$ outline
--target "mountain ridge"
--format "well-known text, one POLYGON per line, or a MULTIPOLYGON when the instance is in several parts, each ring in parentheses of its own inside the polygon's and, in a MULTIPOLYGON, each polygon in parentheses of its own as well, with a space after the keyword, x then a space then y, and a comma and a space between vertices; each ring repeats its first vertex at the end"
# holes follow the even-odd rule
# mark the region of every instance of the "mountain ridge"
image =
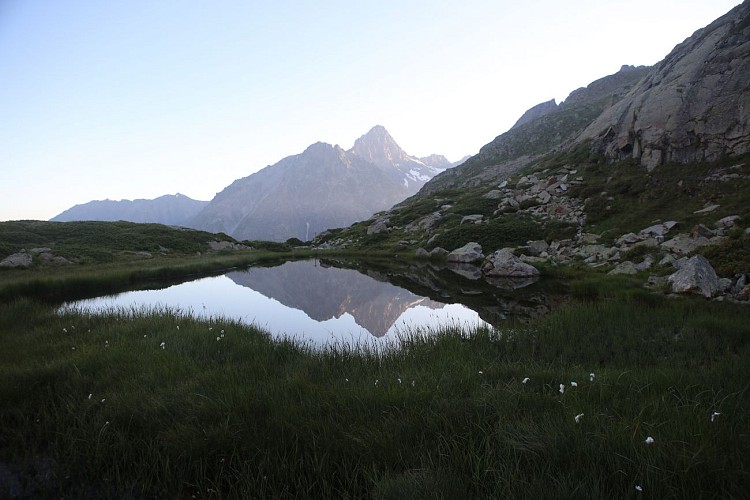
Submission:
POLYGON ((179 193, 172 195, 165 195, 152 199, 95 200, 74 206, 49 219, 53 222, 88 221, 124 221, 142 223, 158 223, 168 225, 185 225, 210 202, 206 201, 196 200, 179 193))
POLYGON ((346 226, 389 208, 417 191, 428 180, 445 169, 437 156, 428 157, 433 163, 425 162, 404 152, 383 126, 377 125, 356 140, 352 148, 348 150, 322 142, 317 142, 309 146, 301 153, 289 156, 246 177, 236 180, 216 195, 211 201, 190 223, 192 228, 226 233, 238 239, 282 241, 292 238, 307 240, 327 229, 346 226))

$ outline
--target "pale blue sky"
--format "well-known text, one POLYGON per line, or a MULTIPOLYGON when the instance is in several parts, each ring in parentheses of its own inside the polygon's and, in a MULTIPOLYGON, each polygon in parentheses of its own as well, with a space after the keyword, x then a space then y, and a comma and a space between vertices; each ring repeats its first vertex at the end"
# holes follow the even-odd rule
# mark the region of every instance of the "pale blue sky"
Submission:
POLYGON ((73 205, 96 199, 150 198, 178 192, 207 201, 230 183, 321 140, 347 148, 376 123, 385 126, 402 148, 412 155, 445 154, 451 161, 477 152, 480 147, 510 127, 527 108, 554 97, 560 102, 573 90, 619 69, 622 64, 654 64, 692 33, 739 4, 739 0, 663 0, 389 1, 376 1, 64 0, 0 0, 0 220, 50 218, 73 205))

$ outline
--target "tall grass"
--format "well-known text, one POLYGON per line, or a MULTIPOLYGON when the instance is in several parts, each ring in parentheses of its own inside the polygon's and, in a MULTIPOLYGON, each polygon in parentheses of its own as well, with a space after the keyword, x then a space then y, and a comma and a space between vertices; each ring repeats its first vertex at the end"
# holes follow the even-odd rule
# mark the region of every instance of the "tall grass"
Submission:
POLYGON ((285 340, 274 340, 258 329, 218 318, 200 322, 175 310, 118 310, 94 317, 73 311, 61 314, 27 298, 0 305, 0 470, 6 479, 0 495, 118 498, 168 497, 241 498, 529 498, 625 498, 641 494, 655 498, 737 498, 749 492, 750 324, 747 308, 676 300, 645 305, 633 296, 620 302, 573 302, 552 315, 529 324, 468 330, 451 324, 438 331, 405 331, 398 347, 336 346, 316 348, 285 340))

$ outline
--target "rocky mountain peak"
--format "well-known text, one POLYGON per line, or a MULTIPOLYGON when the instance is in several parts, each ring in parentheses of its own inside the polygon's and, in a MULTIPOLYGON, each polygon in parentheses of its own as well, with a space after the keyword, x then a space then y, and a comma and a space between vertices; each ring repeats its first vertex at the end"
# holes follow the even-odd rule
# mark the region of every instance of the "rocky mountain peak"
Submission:
POLYGON ((411 159, 399 146, 383 126, 377 124, 368 132, 356 140, 353 146, 349 152, 363 159, 379 166, 388 167, 407 161, 411 159))
POLYGON ((554 98, 553 99, 536 105, 525 112, 517 121, 512 128, 514 128, 534 120, 550 113, 556 110, 558 106, 554 98))

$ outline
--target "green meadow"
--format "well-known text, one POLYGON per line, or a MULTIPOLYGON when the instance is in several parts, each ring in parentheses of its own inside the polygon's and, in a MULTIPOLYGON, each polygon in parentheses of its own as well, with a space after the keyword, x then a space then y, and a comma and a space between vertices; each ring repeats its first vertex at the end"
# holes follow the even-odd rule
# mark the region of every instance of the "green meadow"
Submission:
POLYGON ((689 298, 671 299, 642 290, 636 282, 620 281, 614 288, 606 277, 570 278, 571 301, 548 316, 524 323, 509 321, 496 328, 469 330, 450 324, 437 331, 404 331, 400 342, 386 347, 333 345, 319 347, 275 339, 259 329, 220 318, 199 321, 175 310, 121 310, 93 316, 74 311, 59 314, 55 306, 30 296, 3 300, 0 312, 0 497, 61 498, 740 498, 750 489, 750 308, 689 298))

